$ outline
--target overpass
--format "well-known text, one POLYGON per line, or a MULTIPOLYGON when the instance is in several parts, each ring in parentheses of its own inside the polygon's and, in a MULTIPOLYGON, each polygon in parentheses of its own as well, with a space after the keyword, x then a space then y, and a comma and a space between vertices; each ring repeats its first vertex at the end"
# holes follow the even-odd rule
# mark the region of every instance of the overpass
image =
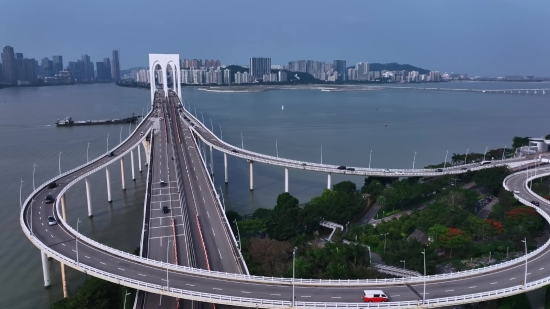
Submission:
MULTIPOLYGON (((236 270, 228 272, 179 265, 129 254, 96 242, 80 234, 66 222, 64 193, 72 186, 89 175, 108 167, 122 156, 133 152, 134 147, 154 135, 155 125, 160 123, 152 115, 153 109, 128 138, 114 149, 116 157, 102 156, 58 176, 38 187, 26 200, 21 209, 20 221, 23 231, 30 241, 42 251, 43 268, 45 285, 49 285, 49 272, 46 261, 48 256, 87 274, 140 290, 171 297, 218 304, 263 308, 280 308, 292 306, 305 308, 326 307, 367 307, 360 299, 362 287, 383 288, 390 297, 390 302, 375 306, 408 308, 435 307, 474 302, 508 296, 539 288, 550 281, 549 273, 545 269, 549 243, 521 258, 483 268, 449 274, 403 278, 364 280, 327 280, 275 278, 239 274, 236 270), (57 199, 54 205, 43 203, 49 192, 57 199), (59 225, 48 226, 47 215, 55 215, 59 225), (54 180, 59 186, 53 189, 46 188, 54 180), (147 132, 143 137, 137 132, 147 132)), ((198 151, 189 144, 178 143, 177 151, 187 160, 186 171, 199 169, 198 173, 188 175, 189 189, 199 186, 210 183, 210 196, 215 203, 205 201, 196 213, 200 216, 211 214, 208 207, 222 207, 209 177, 199 178, 200 173, 205 174, 206 163, 198 155, 198 151)), ((524 172, 512 174, 502 183, 507 190, 518 190, 517 198, 523 203, 536 209, 546 220, 550 221, 548 202, 530 191, 524 184, 542 175, 550 175, 550 170, 542 169, 542 174, 530 177, 524 172), (545 207, 533 207, 529 199, 539 199, 545 207)), ((188 121, 180 121, 186 114, 182 111, 180 120, 171 113, 172 130, 180 131, 184 140, 192 140, 190 130, 198 138, 203 133, 195 118, 187 113, 188 121)), ((304 166, 291 160, 284 162, 274 160, 276 165, 287 164, 291 167, 334 172, 334 167, 313 164, 304 166)), ((238 262, 226 262, 220 253, 216 263, 221 268, 231 265, 239 266, 238 262)), ((214 229, 211 235, 202 236, 202 241, 207 244, 219 238, 214 229)), ((429 175, 438 175, 465 172, 465 170, 453 168, 429 175)), ((232 235, 226 235, 227 239, 214 246, 236 244, 232 235)), ((205 244, 205 257, 219 249, 205 244)), ((509 160, 501 164, 521 164, 521 160, 509 160)), ((168 107, 178 101, 174 96, 168 102, 168 107)), ((431 173, 428 171, 409 171, 410 174, 431 173)), ((229 226, 221 213, 217 219, 229 226)), ((236 156, 251 156, 251 154, 238 152, 236 156)), ((92 209, 88 198, 88 210, 91 217, 92 209)), ((263 156, 258 156, 256 160, 268 160, 263 156)), ((200 231, 201 220, 194 230, 200 231)), ((89 196, 90 186, 87 182, 87 192, 89 196)))

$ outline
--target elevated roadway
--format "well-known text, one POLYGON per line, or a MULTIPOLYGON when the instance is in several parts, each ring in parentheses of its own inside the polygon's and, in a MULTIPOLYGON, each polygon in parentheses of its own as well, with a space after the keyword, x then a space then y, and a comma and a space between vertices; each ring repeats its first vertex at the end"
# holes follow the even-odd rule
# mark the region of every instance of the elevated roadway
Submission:
MULTIPOLYGON (((384 289, 390 296, 390 303, 383 305, 405 308, 419 308, 419 300, 425 294, 426 300, 423 306, 436 307, 502 297, 537 288, 550 281, 547 263, 548 245, 529 254, 527 278, 528 284, 524 285, 525 268, 521 258, 510 262, 480 270, 437 276, 402 278, 383 280, 314 280, 302 279, 296 280, 294 290, 291 279, 265 278, 238 274, 238 261, 231 256, 230 235, 226 235, 226 239, 212 246, 206 245, 205 255, 212 258, 211 268, 227 269, 233 267, 233 274, 199 270, 143 258, 124 253, 97 243, 77 233, 61 219, 60 203, 50 204, 44 203, 46 195, 51 192, 59 200, 66 189, 89 174, 99 170, 118 159, 111 157, 101 157, 56 179, 59 187, 53 190, 46 188, 47 183, 41 186, 26 200, 21 213, 21 223, 24 233, 37 247, 50 256, 74 268, 100 278, 149 292, 198 301, 249 307, 278 308, 292 306, 307 308, 320 307, 366 307, 361 298, 361 290, 366 287, 384 289), (46 218, 49 214, 55 216, 59 225, 49 226, 46 218), (217 247, 225 243, 227 248, 217 247), (219 252, 219 259, 214 255, 219 252)), ((201 178, 199 171, 193 174, 200 159, 195 145, 182 143, 177 151, 188 161, 186 168, 191 195, 195 194, 195 201, 204 197, 203 205, 196 201, 196 213, 199 217, 212 216, 210 212, 219 211, 212 207, 216 204, 215 193, 200 194, 208 185, 204 169, 201 178)), ((519 191, 518 199, 531 207, 529 198, 538 198, 515 178, 524 176, 520 173, 506 179, 505 188, 519 191)), ((199 219, 203 235, 202 240, 206 243, 223 235, 217 220, 210 221, 199 219)), ((123 154, 144 138, 135 133, 114 151, 119 155, 123 154)), ((153 123, 148 116, 136 131, 149 131, 153 123)), ((184 140, 193 140, 189 131, 182 127, 184 140)), ((547 207, 536 208, 548 221, 547 207)), ((547 206, 547 202, 541 199, 542 203, 547 206)))

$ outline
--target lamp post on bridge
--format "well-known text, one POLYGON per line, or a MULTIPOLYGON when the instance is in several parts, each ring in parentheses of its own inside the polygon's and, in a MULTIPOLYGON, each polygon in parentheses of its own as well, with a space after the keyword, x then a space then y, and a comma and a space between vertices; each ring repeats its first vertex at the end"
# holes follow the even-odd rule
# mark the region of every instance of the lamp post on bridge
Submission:
POLYGON ((202 123, 204 125, 205 125, 204 121, 204 117, 202 112, 201 111, 202 123))
POLYGON ((384 236, 385 237, 384 244, 384 254, 386 249, 386 245, 387 235, 390 233, 388 232, 387 232, 383 234, 380 234, 380 236, 384 236))
POLYGON ((79 218, 77 220, 77 233, 75 237, 76 247, 77 266, 79 266, 79 262, 78 245, 78 239, 79 231, 78 233, 79 227, 79 223, 81 222, 79 218))
POLYGON ((466 166, 467 162, 467 157, 469 150, 469 149, 468 147, 465 157, 464 163, 466 166))
POLYGON ((415 151, 413 159, 413 171, 415 168, 415 160, 417 152, 415 151))
POLYGON ((503 150, 502 159, 503 161, 505 158, 505 152, 507 145, 505 145, 503 150))
POLYGON ((242 143, 241 148, 244 149, 244 141, 243 136, 241 131, 240 135, 241 133, 241 137, 242 143))
POLYGON ((406 270, 406 261, 404 260, 400 260, 400 262, 402 262, 404 264, 403 269, 406 270))
POLYGON ((423 253, 424 265, 424 282, 423 293, 422 304, 426 303, 425 302, 426 288, 426 259, 425 248, 422 253, 421 251, 422 255, 423 253))
POLYGON ((321 144, 321 164, 324 164, 322 163, 323 155, 323 147, 321 144))
POLYGON ((485 161, 486 155, 488 148, 488 146, 487 146, 484 154, 483 161, 485 161))
POLYGON ((448 150, 447 150, 444 163, 444 169, 446 167, 446 163, 448 154, 448 150))
POLYGON ((168 261, 169 255, 169 245, 171 241, 169 237, 167 240, 167 256, 166 273, 166 278, 167 290, 169 290, 169 279, 168 275, 169 273, 168 269, 169 259, 168 261))
POLYGON ((292 286, 293 290, 292 295, 292 307, 294 307, 295 301, 295 283, 294 285, 295 277, 295 256, 297 248, 298 247, 294 247, 293 252, 293 271, 292 286))
POLYGON ((197 119, 197 114, 196 107, 194 107, 195 112, 195 116, 197 119))
POLYGON ((528 261, 527 254, 527 246, 526 237, 523 238, 525 239, 520 241, 523 242, 525 246, 525 269, 524 280, 523 285, 524 283, 524 289, 526 288, 527 280, 527 265, 528 261))
POLYGON ((220 194, 222 199, 222 203, 224 214, 225 216, 225 203, 223 193, 221 186, 219 187, 220 191, 220 194))
POLYGON ((33 170, 33 191, 34 191, 36 190, 35 185, 35 169, 37 165, 35 164, 37 163, 34 163, 33 170))
POLYGON ((107 154, 109 151, 109 135, 111 134, 108 134, 107 139, 107 154))
POLYGON ((277 138, 276 141, 276 154, 277 158, 279 158, 278 155, 278 147, 277 138))
POLYGON ((122 135, 122 125, 120 128, 120 135, 119 133, 120 137, 120 142, 119 143, 123 142, 122 141, 122 137, 121 139, 122 135))
POLYGON ((220 131, 220 137, 223 141, 223 132, 221 126, 222 125, 219 125, 220 131))
POLYGON ((59 169, 59 175, 61 175, 61 167, 60 160, 62 152, 60 152, 59 155, 58 163, 59 169))
POLYGON ((213 126, 212 119, 210 118, 211 126, 212 132, 214 135, 213 126))
POLYGON ((370 150, 369 161, 369 170, 371 167, 372 153, 372 149, 370 150))
POLYGON ((126 292, 125 294, 123 308, 126 309, 125 303, 126 305, 126 300, 127 296, 131 294, 130 292, 126 292))
POLYGON ((20 208, 22 208, 22 185, 24 181, 21 179, 20 186, 20 208))
POLYGON ((239 253, 241 250, 241 243, 240 232, 238 226, 237 220, 235 219, 234 218, 234 222, 238 232, 239 244, 239 253))

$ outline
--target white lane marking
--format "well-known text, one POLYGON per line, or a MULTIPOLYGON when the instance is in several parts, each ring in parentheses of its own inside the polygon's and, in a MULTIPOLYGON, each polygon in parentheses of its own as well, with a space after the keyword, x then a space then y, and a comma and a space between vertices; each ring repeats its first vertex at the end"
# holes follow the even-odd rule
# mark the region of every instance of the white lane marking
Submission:
POLYGON ((91 257, 88 256, 84 256, 89 259, 91 257))
POLYGON ((445 292, 453 292, 455 290, 445 290, 445 292))
POLYGON ((199 185, 199 189, 202 191, 201 185, 200 187, 199 185))
POLYGON ((49 230, 45 229, 46 232, 49 232, 47 231, 49 230))
POLYGON ((67 246, 63 243, 62 244, 63 246, 67 246))
POLYGON ((218 247, 219 256, 220 254, 220 259, 223 259, 219 248, 218 247))
POLYGON ((101 264, 106 265, 104 262, 100 262, 101 264))
POLYGON ((220 288, 214 288, 212 289, 219 290, 223 290, 220 288))
MULTIPOLYGON (((340 297, 332 297, 330 298, 337 299, 342 298, 340 297)), ((391 295, 394 297, 396 296, 391 295)))
POLYGON ((207 210, 207 214, 208 218, 210 218, 209 213, 207 210))
POLYGON ((206 204, 204 197, 203 198, 203 203, 206 204))
POLYGON ((194 286, 196 285, 189 284, 185 284, 188 286, 194 286))
POLYGON ((44 225, 44 223, 40 223, 43 225, 44 225))
POLYGON ((72 249, 72 251, 76 253, 76 250, 72 249))
POLYGON ((510 280, 514 280, 516 278, 510 278, 512 279, 508 279, 510 280))
POLYGON ((250 293, 252 292, 244 291, 240 291, 243 293, 250 293))
POLYGON ((527 275, 530 275, 532 273, 527 273, 527 275))
POLYGON ((538 270, 543 270, 545 268, 543 267, 538 270))
POLYGON ((216 236, 213 228, 212 229, 214 237, 216 236))
POLYGON ((168 281, 165 279, 160 279, 163 281, 168 281))
POLYGON ((312 297, 310 296, 300 296, 306 298, 312 297))
POLYGON ((498 282, 492 282, 494 283, 489 283, 492 285, 496 284, 498 282))
POLYGON ((147 275, 141 274, 138 273, 138 275, 142 276, 146 276, 147 275))
POLYGON ((120 268, 117 269, 124 271, 124 269, 120 268))
POLYGON ((399 297, 401 295, 392 295, 392 297, 399 297))
POLYGON ((468 288, 472 289, 470 288, 476 288, 478 286, 473 286, 468 288))
POLYGON ((53 235, 49 235, 53 238, 54 238, 53 235))
POLYGON ((281 296, 281 294, 271 294, 269 295, 277 296, 281 296))

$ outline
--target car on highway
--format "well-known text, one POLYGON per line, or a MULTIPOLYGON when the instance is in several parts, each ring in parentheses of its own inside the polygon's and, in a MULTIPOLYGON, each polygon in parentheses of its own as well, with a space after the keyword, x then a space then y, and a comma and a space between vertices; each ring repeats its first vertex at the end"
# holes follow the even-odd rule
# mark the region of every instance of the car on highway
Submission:
POLYGON ((52 189, 57 187, 57 185, 55 181, 50 183, 47 185, 47 188, 52 189))
POLYGON ((461 170, 467 170, 467 168, 466 167, 462 167, 461 170))
POLYGON ((168 184, 163 180, 160 180, 160 186, 164 187, 165 186, 168 184))
POLYGON ((52 193, 48 193, 46 197, 45 198, 45 203, 48 204, 53 203, 55 200, 51 194, 52 193))
POLYGON ((163 206, 162 208, 162 212, 164 213, 168 213, 170 212, 170 208, 167 206, 163 206))
POLYGON ((301 166, 305 166, 304 167, 308 165, 305 163, 301 163, 301 166))
POLYGON ((434 171, 438 172, 442 172, 444 171, 440 168, 439 168, 434 171))
POLYGON ((49 216, 47 217, 48 223, 50 226, 54 225, 58 224, 57 223, 54 217, 53 216, 49 216))
POLYGON ((518 190, 513 190, 513 193, 516 194, 520 194, 520 191, 518 190))
POLYGON ((364 302, 388 302, 389 298, 382 290, 365 290, 364 289, 362 299, 363 297, 364 302))
POLYGON ((385 168, 384 173, 390 173, 392 172, 388 169, 386 169, 385 168))
POLYGON ((113 151, 112 151, 108 153, 107 157, 111 157, 115 156, 115 152, 113 151))
POLYGON ((337 169, 340 170, 346 170, 346 166, 338 166, 337 169))
POLYGON ((530 202, 532 203, 532 204, 536 206, 540 206, 539 202, 534 200, 530 202))
POLYGON ((238 153, 239 152, 235 149, 230 150, 234 153, 238 153))
POLYGON ((346 170, 351 171, 355 171, 355 168, 348 167, 347 169, 346 167, 346 170))
POLYGON ((143 136, 144 134, 144 132, 140 132, 140 136, 143 136))

